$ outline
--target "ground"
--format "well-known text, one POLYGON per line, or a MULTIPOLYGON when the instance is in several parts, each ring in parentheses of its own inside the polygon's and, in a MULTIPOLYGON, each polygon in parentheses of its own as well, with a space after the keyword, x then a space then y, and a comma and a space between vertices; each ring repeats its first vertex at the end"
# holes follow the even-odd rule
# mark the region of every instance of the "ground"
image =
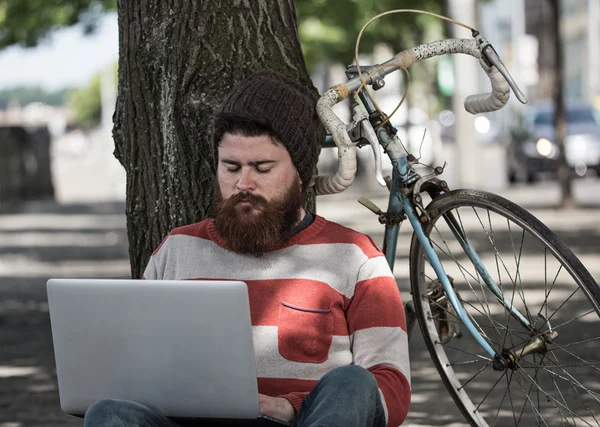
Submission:
MULTIPOLYGON (((0 215, 0 427, 83 425, 82 421, 63 414, 60 410, 45 285, 49 277, 88 277, 121 278, 129 275, 128 246, 125 225, 124 206, 123 202, 105 202, 78 204, 47 202, 34 202, 15 207, 0 215)), ((600 278, 600 201, 597 193, 598 181, 590 178, 577 184, 576 194, 585 206, 568 212, 558 210, 553 207, 559 199, 555 184, 543 183, 533 187, 520 187, 512 192, 504 191, 505 195, 526 206, 559 234, 581 259, 596 279, 600 278)), ((413 399, 409 417, 405 426, 464 425, 462 417, 445 392, 420 336, 416 333, 411 344, 413 399)), ((343 195, 319 198, 319 214, 373 235, 375 241, 380 243, 382 235, 375 216, 355 202, 364 186, 343 195)), ((409 298, 405 271, 400 266, 396 272, 405 299, 409 298)), ((406 265, 407 254, 399 250, 397 263, 406 265)), ((409 228, 405 224, 400 238, 408 240, 409 228)), ((377 191, 374 200, 383 207, 382 193, 377 191)))

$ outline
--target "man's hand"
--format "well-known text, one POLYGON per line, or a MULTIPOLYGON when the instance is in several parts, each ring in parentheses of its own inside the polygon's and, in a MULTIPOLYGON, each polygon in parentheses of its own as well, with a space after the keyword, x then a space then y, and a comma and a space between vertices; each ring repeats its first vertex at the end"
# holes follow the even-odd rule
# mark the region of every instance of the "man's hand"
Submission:
POLYGON ((272 397, 261 394, 259 394, 260 413, 287 422, 291 422, 296 414, 296 411, 292 404, 285 398, 272 397))

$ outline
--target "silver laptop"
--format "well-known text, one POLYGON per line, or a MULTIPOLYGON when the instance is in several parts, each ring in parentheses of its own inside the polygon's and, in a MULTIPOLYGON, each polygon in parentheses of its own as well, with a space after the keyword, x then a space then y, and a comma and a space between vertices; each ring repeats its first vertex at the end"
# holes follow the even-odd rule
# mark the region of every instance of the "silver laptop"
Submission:
POLYGON ((198 418, 256 419, 259 415, 257 380, 247 288, 243 281, 171 281, 125 280, 51 279, 47 283, 47 290, 61 407, 66 414, 82 416, 91 404, 103 397, 138 401, 173 418, 198 418))

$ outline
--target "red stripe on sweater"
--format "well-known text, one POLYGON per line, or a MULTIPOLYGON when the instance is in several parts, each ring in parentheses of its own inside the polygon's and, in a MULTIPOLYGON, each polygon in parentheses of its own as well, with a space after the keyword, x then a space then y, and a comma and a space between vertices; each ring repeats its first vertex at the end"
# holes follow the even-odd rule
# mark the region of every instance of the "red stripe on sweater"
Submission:
MULTIPOLYGON (((336 243, 357 245, 367 257, 371 258, 381 255, 381 251, 369 236, 360 233, 336 223, 331 222, 317 215, 314 222, 308 227, 301 232, 293 236, 290 240, 284 247, 296 244, 303 244, 308 241, 312 244, 331 244, 336 243)), ((185 235, 214 241, 222 247, 222 242, 216 233, 214 225, 214 220, 209 218, 198 223, 187 225, 175 229, 169 234, 174 235, 185 235)))
MULTIPOLYGON (((303 279, 280 279, 276 280, 253 281, 249 280, 244 281, 248 287, 251 318, 252 326, 279 326, 282 321, 286 322, 295 317, 299 320, 303 317, 307 317, 312 315, 326 317, 333 324, 331 332, 332 335, 348 336, 348 330, 345 310, 350 300, 342 295, 325 283, 303 279), (328 309, 331 313, 325 313, 328 309)), ((213 280, 215 279, 195 278, 190 280, 213 280)))
POLYGON ((288 393, 292 390, 296 392, 310 392, 317 382, 316 380, 303 380, 297 379, 275 378, 258 378, 258 387, 259 393, 274 397, 280 396, 288 393))
POLYGON ((376 376, 378 385, 384 396, 387 405, 388 413, 388 427, 394 426, 395 427, 403 423, 407 415, 411 398, 411 389, 408 381, 401 372, 387 365, 379 365, 369 368, 368 370, 376 376))
POLYGON ((397 308, 402 306, 402 302, 400 294, 395 281, 392 277, 377 277, 372 279, 359 282, 356 286, 354 296, 347 311, 348 325, 351 334, 355 331, 372 327, 400 327, 406 331, 406 322, 404 310, 397 308))
POLYGON ((209 239, 208 231, 208 227, 212 219, 206 219, 200 222, 179 227, 172 230, 170 235, 184 235, 206 239, 209 239))
MULTIPOLYGON (((367 257, 372 258, 381 255, 381 252, 369 236, 360 233, 336 223, 330 222, 321 217, 317 217, 315 221, 320 220, 326 223, 319 233, 310 240, 310 244, 329 244, 333 243, 350 244, 355 244, 360 248, 367 257)), ((301 244, 303 242, 297 242, 301 244)))

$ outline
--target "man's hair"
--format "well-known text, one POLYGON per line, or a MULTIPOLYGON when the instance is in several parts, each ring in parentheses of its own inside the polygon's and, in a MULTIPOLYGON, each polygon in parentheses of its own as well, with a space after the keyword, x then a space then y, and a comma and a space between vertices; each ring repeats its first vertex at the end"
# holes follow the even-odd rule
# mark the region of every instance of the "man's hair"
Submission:
POLYGON ((219 159, 217 148, 225 132, 247 136, 256 136, 267 135, 286 148, 302 182, 303 190, 307 188, 313 175, 318 158, 320 146, 317 140, 317 131, 321 125, 316 113, 316 104, 317 96, 309 89, 293 79, 270 70, 262 70, 238 83, 225 99, 215 118, 214 137, 215 160, 219 159))
POLYGON ((244 136, 246 137, 269 136, 275 143, 280 143, 272 128, 267 124, 260 123, 251 117, 242 114, 229 112, 221 112, 216 115, 214 125, 214 144, 216 148, 219 145, 225 133, 244 136))

